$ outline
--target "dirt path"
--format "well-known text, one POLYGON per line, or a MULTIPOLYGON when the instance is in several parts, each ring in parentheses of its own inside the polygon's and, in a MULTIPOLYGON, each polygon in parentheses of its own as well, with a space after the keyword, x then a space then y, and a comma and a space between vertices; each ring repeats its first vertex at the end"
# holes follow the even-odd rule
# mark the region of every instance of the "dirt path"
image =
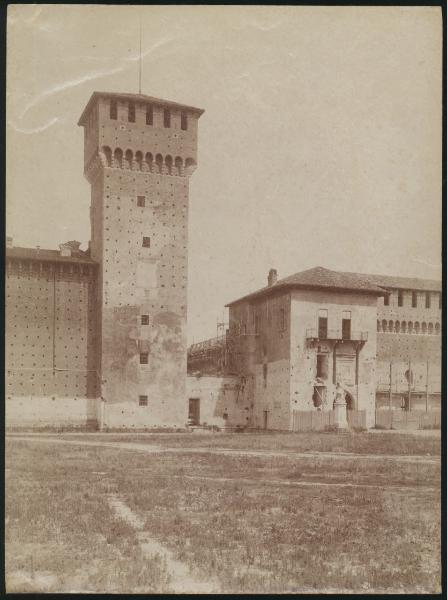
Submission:
POLYGON ((363 454, 343 452, 320 452, 316 451, 310 452, 278 451, 196 447, 169 447, 151 444, 126 442, 117 442, 63 439, 54 437, 30 435, 7 435, 6 439, 20 441, 67 444, 96 447, 107 447, 125 450, 138 451, 154 454, 159 453, 178 453, 217 454, 233 456, 276 457, 299 458, 325 458, 347 460, 345 458, 374 460, 378 461, 389 460, 402 463, 437 464, 441 461, 439 456, 403 455, 363 454))
POLYGON ((197 578, 193 575, 187 565, 174 557, 173 552, 150 535, 144 528, 144 521, 135 513, 117 495, 110 495, 108 499, 109 505, 116 517, 123 520, 135 530, 137 539, 142 552, 147 557, 153 557, 158 555, 165 562, 169 576, 169 587, 171 592, 182 594, 188 593, 195 594, 208 594, 217 593, 221 590, 218 582, 214 580, 205 581, 197 578))

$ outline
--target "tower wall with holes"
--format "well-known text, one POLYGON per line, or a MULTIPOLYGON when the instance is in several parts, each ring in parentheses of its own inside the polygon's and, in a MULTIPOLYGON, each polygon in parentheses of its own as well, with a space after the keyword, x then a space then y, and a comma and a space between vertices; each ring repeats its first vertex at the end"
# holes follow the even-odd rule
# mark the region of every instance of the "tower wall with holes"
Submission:
POLYGON ((187 420, 186 383, 186 322, 187 300, 188 199, 189 179, 196 165, 197 121, 201 111, 159 103, 152 103, 139 96, 118 97, 99 96, 91 106, 82 123, 85 129, 85 174, 91 185, 91 256, 99 265, 99 284, 98 303, 99 329, 98 360, 101 366, 101 395, 103 402, 103 425, 107 428, 138 428, 154 426, 184 426, 187 420))
POLYGON ((77 427, 94 426, 97 422, 96 402, 97 392, 96 352, 96 265, 91 262, 77 259, 39 258, 39 250, 18 251, 6 257, 6 319, 5 323, 6 411, 6 427, 77 427))

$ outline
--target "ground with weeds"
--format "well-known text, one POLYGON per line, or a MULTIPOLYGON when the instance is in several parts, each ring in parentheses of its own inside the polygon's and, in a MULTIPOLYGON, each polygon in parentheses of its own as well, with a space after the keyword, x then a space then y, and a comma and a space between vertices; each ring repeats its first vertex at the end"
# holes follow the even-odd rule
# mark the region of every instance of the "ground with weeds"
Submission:
MULTIPOLYGON (((62 433, 53 435, 61 439, 101 440, 137 443, 144 443, 175 447, 186 447, 221 448, 247 450, 285 451, 298 452, 345 452, 357 454, 396 455, 428 455, 439 456, 441 451, 441 443, 439 433, 434 431, 428 436, 416 436, 410 433, 377 432, 349 433, 292 433, 288 432, 242 433, 154 433, 138 433, 118 434, 110 433, 72 434, 62 433)), ((45 437, 51 434, 45 432, 45 437)), ((19 431, 16 435, 22 435, 19 431)))
MULTIPOLYGON (((345 592, 440 592, 440 466, 437 460, 420 463, 416 460, 403 463, 388 457, 378 462, 366 455, 378 452, 381 434, 336 435, 332 434, 211 435, 183 434, 151 437, 93 436, 108 441, 117 440, 116 447, 93 447, 71 444, 7 440, 6 459, 6 576, 8 592, 106 592, 137 593, 182 592, 260 593, 321 591, 345 592), (211 447, 309 452, 334 450, 358 454, 344 457, 227 455, 206 452, 211 447), (120 440, 170 446, 172 453, 148 453, 119 448, 120 440), (200 452, 188 453, 181 449, 195 447, 200 452)), ((439 440, 384 434, 381 447, 383 455, 439 456, 439 440), (400 452, 392 452, 391 440, 400 452)))

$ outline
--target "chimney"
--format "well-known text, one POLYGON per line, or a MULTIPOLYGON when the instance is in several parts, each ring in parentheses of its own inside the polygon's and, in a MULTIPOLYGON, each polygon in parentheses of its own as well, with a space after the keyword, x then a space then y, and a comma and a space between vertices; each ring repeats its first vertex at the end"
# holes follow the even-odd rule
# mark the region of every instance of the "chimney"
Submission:
POLYGON ((277 283, 277 270, 275 269, 270 269, 268 276, 268 285, 269 287, 277 283))
POLYGON ((6 246, 9 248, 13 247, 13 237, 9 236, 7 236, 6 239, 6 246))

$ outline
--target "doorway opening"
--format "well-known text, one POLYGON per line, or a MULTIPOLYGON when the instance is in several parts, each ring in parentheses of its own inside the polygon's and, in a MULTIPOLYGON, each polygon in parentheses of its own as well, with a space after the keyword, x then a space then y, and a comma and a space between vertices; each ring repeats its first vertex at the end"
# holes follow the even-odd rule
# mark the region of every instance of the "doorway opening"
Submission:
POLYGON ((189 425, 198 426, 200 423, 200 398, 189 398, 189 402, 188 421, 189 425))
POLYGON ((355 402, 354 398, 350 392, 345 391, 345 395, 346 409, 349 410, 355 410, 355 402))
POLYGON ((263 411, 263 428, 265 431, 268 427, 268 411, 264 410, 266 411, 263 411))

